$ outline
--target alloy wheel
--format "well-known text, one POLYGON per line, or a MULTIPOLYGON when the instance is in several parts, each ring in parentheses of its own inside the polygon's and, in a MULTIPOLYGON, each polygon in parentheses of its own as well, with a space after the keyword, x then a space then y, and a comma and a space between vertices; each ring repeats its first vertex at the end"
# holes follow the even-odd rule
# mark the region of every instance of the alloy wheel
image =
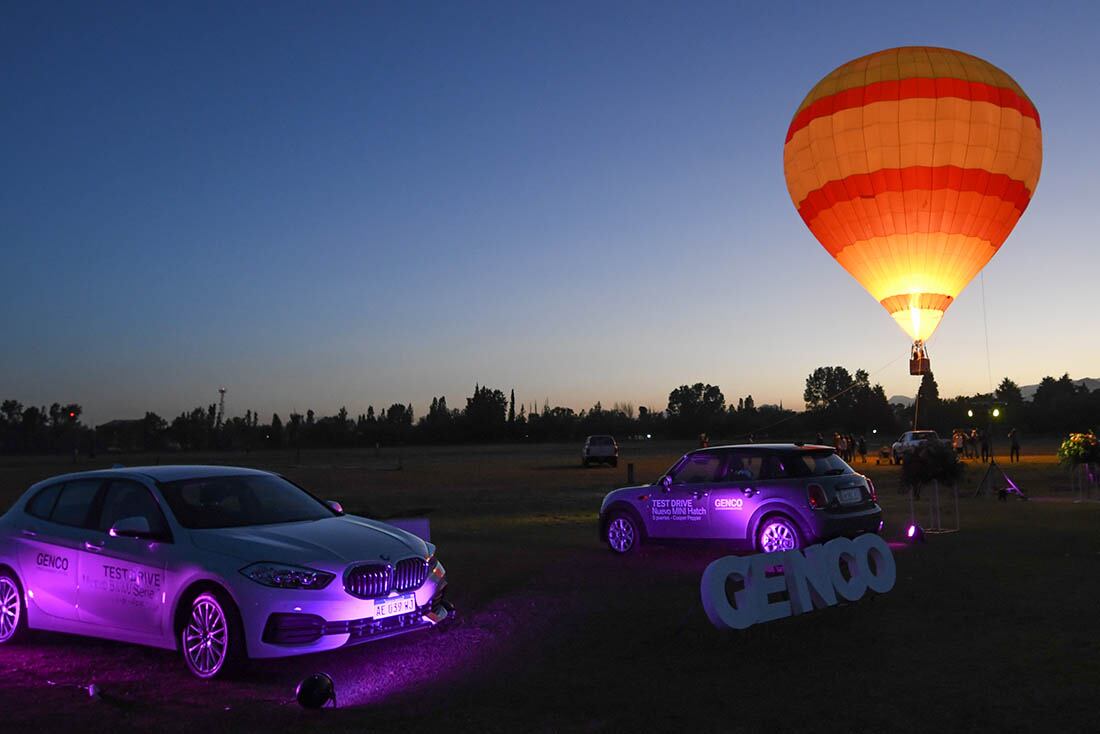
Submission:
POLYGON ((183 632, 183 640, 184 654, 192 670, 200 677, 208 678, 216 676, 225 663, 228 650, 228 626, 224 611, 214 598, 205 594, 198 597, 193 604, 190 618, 183 632))
POLYGON ((0 642, 5 642, 12 638, 18 630, 21 616, 21 605, 18 587, 10 578, 0 576, 0 642))
POLYGON ((624 517, 616 517, 610 522, 607 532, 607 539, 610 546, 613 550, 619 553, 626 553, 634 546, 636 534, 634 527, 630 520, 624 517))
POLYGON ((778 520, 770 520, 763 528, 760 533, 760 546, 762 551, 766 553, 789 551, 798 548, 798 539, 793 528, 786 521, 778 520))

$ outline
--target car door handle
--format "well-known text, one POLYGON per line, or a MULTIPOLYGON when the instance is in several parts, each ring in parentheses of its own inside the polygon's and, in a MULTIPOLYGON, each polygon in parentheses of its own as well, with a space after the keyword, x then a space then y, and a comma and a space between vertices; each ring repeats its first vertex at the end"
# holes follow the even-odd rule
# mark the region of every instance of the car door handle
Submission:
POLYGON ((24 529, 20 532, 23 536, 33 538, 37 537, 38 533, 36 531, 29 529, 24 529))
POLYGON ((103 551, 103 543, 102 541, 98 543, 90 541, 85 541, 83 545, 86 550, 91 552, 95 552, 97 553, 103 551))
POLYGON ((746 487, 741 490, 743 494, 747 497, 751 497, 755 492, 754 488, 746 487))

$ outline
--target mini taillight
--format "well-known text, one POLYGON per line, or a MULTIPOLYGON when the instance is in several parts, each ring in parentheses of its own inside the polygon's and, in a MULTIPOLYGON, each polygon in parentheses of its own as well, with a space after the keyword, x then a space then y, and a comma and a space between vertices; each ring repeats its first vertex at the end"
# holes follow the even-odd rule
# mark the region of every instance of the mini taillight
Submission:
POLYGON ((828 503, 827 498, 824 490, 822 486, 818 484, 811 484, 807 486, 808 499, 810 507, 814 509, 823 509, 828 503))
POLYGON ((873 483, 871 479, 867 477, 866 481, 870 496, 871 502, 877 502, 877 493, 873 483))

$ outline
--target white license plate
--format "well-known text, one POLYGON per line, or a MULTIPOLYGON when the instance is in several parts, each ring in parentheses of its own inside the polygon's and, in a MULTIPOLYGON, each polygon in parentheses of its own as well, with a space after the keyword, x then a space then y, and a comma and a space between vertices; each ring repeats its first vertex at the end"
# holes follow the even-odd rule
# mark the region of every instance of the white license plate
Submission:
POLYGON ((396 597, 374 600, 374 614, 371 616, 375 619, 382 619, 417 611, 415 595, 410 593, 396 597))
POLYGON ((848 489, 842 489, 838 491, 839 501, 843 504, 852 504, 859 503, 862 499, 862 494, 860 489, 856 488, 850 488, 848 489))

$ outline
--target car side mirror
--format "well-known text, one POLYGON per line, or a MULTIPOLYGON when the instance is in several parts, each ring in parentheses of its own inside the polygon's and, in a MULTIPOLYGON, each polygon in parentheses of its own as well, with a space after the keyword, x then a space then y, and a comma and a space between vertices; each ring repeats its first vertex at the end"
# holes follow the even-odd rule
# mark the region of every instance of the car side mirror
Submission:
POLYGON ((110 537, 120 537, 149 540, 157 539, 157 534, 153 533, 147 518, 143 516, 132 516, 134 517, 121 518, 112 525, 109 531, 110 537))
POLYGON ((672 481, 671 477, 668 475, 664 475, 660 480, 660 484, 663 490, 667 492, 670 488, 672 481))
POLYGON ((341 503, 337 501, 331 500, 324 502, 332 511, 339 515, 344 515, 344 510, 341 503))

